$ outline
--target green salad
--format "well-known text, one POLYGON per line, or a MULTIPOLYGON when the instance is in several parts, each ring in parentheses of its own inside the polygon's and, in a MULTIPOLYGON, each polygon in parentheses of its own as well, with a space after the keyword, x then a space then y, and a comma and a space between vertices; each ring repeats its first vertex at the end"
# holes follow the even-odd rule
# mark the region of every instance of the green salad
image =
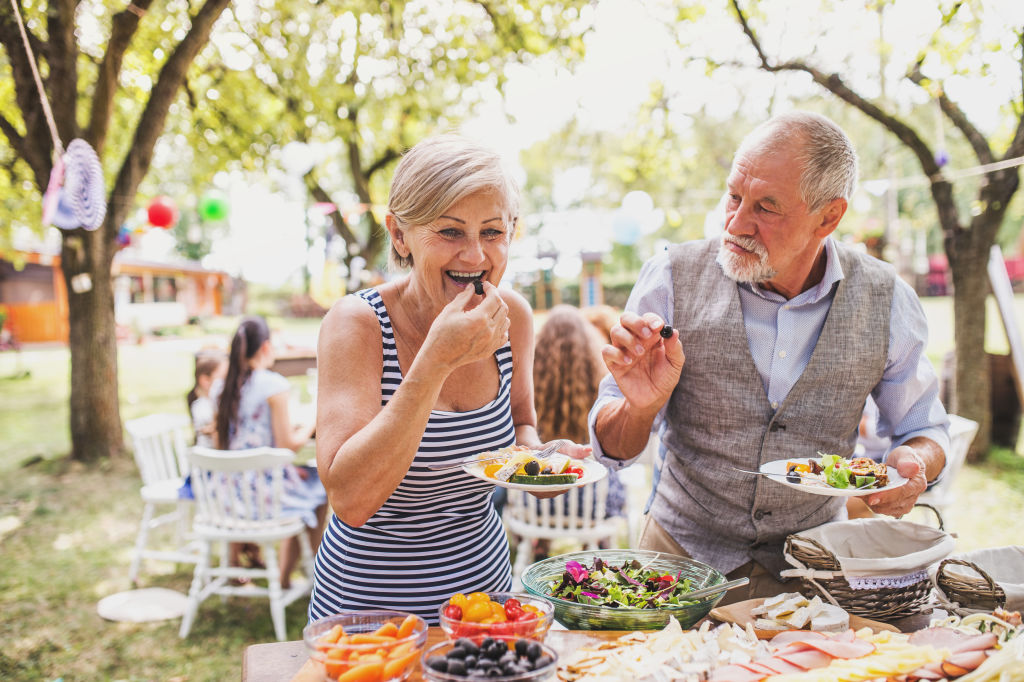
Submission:
POLYGON ((592 567, 587 567, 575 561, 568 561, 560 579, 550 582, 551 596, 578 603, 616 608, 655 609, 666 606, 680 606, 695 603, 685 597, 692 590, 690 578, 681 579, 681 570, 677 575, 665 574, 649 568, 636 560, 628 561, 616 567, 595 556, 592 567))

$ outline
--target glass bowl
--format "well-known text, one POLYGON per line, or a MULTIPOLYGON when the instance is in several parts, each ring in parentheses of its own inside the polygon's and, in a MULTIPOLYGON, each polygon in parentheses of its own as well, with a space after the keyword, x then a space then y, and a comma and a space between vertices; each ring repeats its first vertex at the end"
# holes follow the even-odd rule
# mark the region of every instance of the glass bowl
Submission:
POLYGON ((463 620, 455 620, 446 616, 445 611, 452 601, 446 600, 438 609, 439 624, 449 639, 469 638, 478 644, 485 638, 489 636, 494 638, 506 640, 518 638, 526 638, 543 641, 553 622, 554 608, 550 601, 526 593, 506 592, 487 592, 488 599, 504 606, 509 599, 516 599, 523 605, 530 605, 541 612, 536 619, 521 621, 511 621, 491 623, 474 622, 463 620))
POLYGON ((405 680, 415 668, 428 634, 427 624, 421 617, 406 612, 390 610, 370 610, 366 611, 346 611, 319 619, 307 625, 303 630, 303 638, 310 657, 326 680, 336 680, 346 673, 363 665, 383 663, 383 676, 374 678, 386 681, 405 680), (402 630, 409 630, 407 635, 402 630))
MULTIPOLYGON (((423 679, 429 682, 461 682, 472 679, 482 679, 479 675, 459 674, 436 670, 428 665, 428 661, 435 656, 443 657, 458 645, 459 641, 447 641, 435 645, 423 652, 421 659, 421 672, 423 679)), ((550 662, 534 670, 508 675, 487 676, 486 680, 495 680, 499 682, 530 682, 549 679, 555 673, 558 662, 558 653, 545 643, 524 639, 540 647, 542 655, 550 658, 550 662)), ((510 641, 507 645, 513 651, 513 645, 510 641)))
POLYGON ((635 559, 647 567, 675 576, 681 572, 681 579, 690 578, 693 590, 709 587, 726 581, 726 577, 714 568, 695 560, 675 555, 635 549, 610 549, 575 552, 548 558, 530 565, 523 573, 522 582, 527 592, 550 601, 554 607, 554 618, 566 628, 580 630, 645 630, 660 629, 668 623, 670 616, 674 616, 683 629, 688 629, 707 615, 723 596, 724 592, 700 599, 691 605, 665 606, 657 609, 617 608, 576 603, 551 596, 550 582, 560 580, 567 562, 576 561, 587 567, 592 566, 594 558, 598 557, 614 567, 635 559))

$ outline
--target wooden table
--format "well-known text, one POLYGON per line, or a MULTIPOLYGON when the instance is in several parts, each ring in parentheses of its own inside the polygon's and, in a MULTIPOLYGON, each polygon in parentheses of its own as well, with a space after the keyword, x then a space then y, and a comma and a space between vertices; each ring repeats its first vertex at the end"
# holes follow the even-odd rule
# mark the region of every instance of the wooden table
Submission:
MULTIPOLYGON (((322 678, 309 659, 303 641, 284 642, 252 645, 247 648, 244 655, 242 673, 242 682, 322 682, 322 678)), ((578 631, 550 630, 544 642, 563 655, 588 644, 616 639, 626 633, 622 631, 578 631)), ((426 647, 444 641, 445 635, 441 627, 429 627, 426 647)), ((408 678, 412 682, 420 682, 422 678, 418 669, 408 678)))

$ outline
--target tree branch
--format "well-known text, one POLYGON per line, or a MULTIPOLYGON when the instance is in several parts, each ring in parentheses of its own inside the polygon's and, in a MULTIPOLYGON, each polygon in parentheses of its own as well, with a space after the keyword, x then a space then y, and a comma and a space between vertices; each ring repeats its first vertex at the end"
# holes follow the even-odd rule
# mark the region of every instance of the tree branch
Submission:
MULTIPOLYGON (((46 187, 52 163, 52 144, 40 97, 12 8, 3 3, 0 7, 0 42, 4 46, 14 82, 16 103, 26 131, 15 151, 31 168, 37 187, 42 191, 46 187)), ((25 27, 31 45, 38 46, 41 42, 25 27)))
MULTIPOLYGON (((967 118, 963 111, 953 102, 949 99, 941 85, 937 99, 941 109, 948 119, 962 132, 974 151, 976 156, 982 165, 994 162, 994 156, 984 136, 967 118)), ((907 76, 907 78, 927 91, 925 83, 927 79, 917 65, 907 76)))
POLYGON ((79 128, 77 120, 78 86, 78 57, 79 53, 75 31, 75 14, 78 0, 52 0, 48 8, 48 43, 47 48, 49 72, 46 81, 46 88, 58 131, 65 147, 71 139, 79 136, 79 128))
POLYGON ((11 146, 14 150, 17 156, 24 156, 21 151, 24 144, 24 137, 18 133, 17 129, 10 122, 7 118, 0 114, 0 129, 8 140, 11 146))
POLYGON ((163 132, 170 105, 184 81, 188 68, 202 47, 206 45, 215 22, 231 0, 207 0, 193 18, 189 31, 173 51, 162 68, 137 125, 130 150, 123 163, 111 192, 109 217, 104 226, 109 230, 108 237, 113 238, 137 190, 139 184, 150 166, 156 141, 163 132))
MULTIPOLYGON (((344 239, 347 244, 356 244, 361 246, 359 241, 344 218, 340 209, 328 214, 336 232, 344 239)), ((328 193, 311 174, 307 174, 306 179, 307 186, 311 194, 316 201, 322 203, 334 203, 328 193)))
POLYGON ((111 34, 106 51, 98 68, 98 75, 93 95, 87 134, 87 139, 97 152, 102 154, 112 117, 114 99, 119 83, 119 77, 125 54, 139 26, 142 16, 150 7, 152 0, 133 0, 130 10, 126 8, 112 17, 111 34))
POLYGON ((400 156, 400 152, 392 148, 389 148, 374 162, 368 167, 365 174, 367 178, 371 178, 376 173, 400 156))

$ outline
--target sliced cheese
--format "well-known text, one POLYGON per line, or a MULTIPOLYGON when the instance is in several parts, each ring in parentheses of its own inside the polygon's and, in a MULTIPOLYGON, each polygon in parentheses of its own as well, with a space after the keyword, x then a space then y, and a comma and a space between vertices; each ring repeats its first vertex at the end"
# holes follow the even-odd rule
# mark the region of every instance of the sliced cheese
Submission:
POLYGON ((829 604, 823 604, 820 612, 811 619, 811 629, 815 631, 826 632, 845 632, 849 627, 850 618, 848 613, 840 607, 829 604))

